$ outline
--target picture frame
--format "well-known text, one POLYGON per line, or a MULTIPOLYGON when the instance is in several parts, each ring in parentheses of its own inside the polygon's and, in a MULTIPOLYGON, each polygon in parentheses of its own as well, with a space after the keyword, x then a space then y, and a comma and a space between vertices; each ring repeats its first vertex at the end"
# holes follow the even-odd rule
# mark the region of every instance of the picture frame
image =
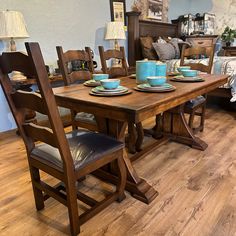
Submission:
POLYGON ((163 0, 148 0, 148 12, 147 17, 148 19, 152 19, 158 21, 162 21, 163 4, 163 0))
POLYGON ((124 22, 124 25, 126 25, 126 19, 125 15, 126 11, 126 4, 125 0, 110 0, 110 7, 111 17, 111 21, 115 21, 124 22))
POLYGON ((169 2, 168 0, 134 0, 134 1, 131 8, 132 8, 133 11, 141 12, 140 16, 138 17, 142 20, 151 21, 155 21, 168 22, 168 18, 169 2))

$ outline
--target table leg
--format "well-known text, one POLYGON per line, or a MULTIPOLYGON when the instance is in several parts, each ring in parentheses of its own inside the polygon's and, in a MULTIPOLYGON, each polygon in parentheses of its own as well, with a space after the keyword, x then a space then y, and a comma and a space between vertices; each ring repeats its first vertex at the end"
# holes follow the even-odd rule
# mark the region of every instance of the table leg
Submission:
MULTIPOLYGON (((126 190, 130 192, 132 196, 141 201, 148 204, 154 200, 158 196, 158 192, 143 179, 139 177, 130 160, 125 150, 124 151, 124 159, 128 174, 126 186, 126 190)), ((116 137, 119 141, 124 141, 125 135, 125 130, 127 125, 126 122, 122 122, 114 120, 109 119, 105 119, 96 117, 96 120, 98 125, 99 131, 111 135, 109 136, 116 137)), ((116 165, 112 165, 96 171, 93 173, 100 178, 101 178, 112 183, 117 183, 118 179, 116 165)))
POLYGON ((161 121, 159 118, 159 122, 162 124, 156 125, 156 129, 155 132, 161 134, 169 136, 172 140, 185 144, 189 145, 193 148, 201 150, 205 150, 208 146, 204 141, 199 138, 195 136, 192 130, 188 125, 186 120, 184 116, 184 104, 163 113, 161 121))

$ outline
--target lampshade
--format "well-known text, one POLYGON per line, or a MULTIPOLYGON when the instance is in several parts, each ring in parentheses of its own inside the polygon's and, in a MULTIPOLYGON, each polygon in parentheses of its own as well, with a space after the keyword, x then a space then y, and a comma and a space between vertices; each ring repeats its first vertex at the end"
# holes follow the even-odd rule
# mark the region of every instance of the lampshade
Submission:
POLYGON ((122 39, 126 39, 124 28, 124 23, 122 22, 111 22, 107 23, 107 29, 105 39, 107 40, 122 39))
POLYGON ((25 38, 29 37, 26 27, 25 23, 24 18, 21 12, 8 10, 6 11, 0 11, 0 39, 15 38, 25 38))

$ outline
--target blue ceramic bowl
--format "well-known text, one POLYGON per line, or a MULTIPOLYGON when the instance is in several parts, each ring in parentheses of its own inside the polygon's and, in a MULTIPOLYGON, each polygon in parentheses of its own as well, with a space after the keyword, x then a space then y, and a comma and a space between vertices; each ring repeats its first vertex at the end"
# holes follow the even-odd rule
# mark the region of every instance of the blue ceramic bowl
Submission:
POLYGON ((120 79, 104 79, 100 81, 102 86, 106 89, 115 89, 119 86, 120 82, 120 79))
POLYGON ((110 78, 109 77, 109 75, 107 74, 93 74, 92 76, 93 80, 98 81, 102 80, 110 78))
POLYGON ((183 70, 190 70, 191 69, 190 66, 181 66, 177 68, 178 71, 182 73, 183 70))
POLYGON ((151 76, 147 77, 147 80, 150 85, 150 86, 155 87, 155 86, 159 86, 163 85, 166 81, 166 77, 164 76, 151 76))
POLYGON ((182 73, 184 77, 193 77, 197 76, 198 72, 197 70, 182 70, 182 72, 180 73, 182 73))

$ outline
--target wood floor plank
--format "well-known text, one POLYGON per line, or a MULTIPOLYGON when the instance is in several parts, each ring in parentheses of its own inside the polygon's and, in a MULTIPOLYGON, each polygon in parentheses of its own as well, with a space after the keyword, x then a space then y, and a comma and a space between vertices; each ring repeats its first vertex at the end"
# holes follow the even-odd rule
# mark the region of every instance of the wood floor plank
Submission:
MULTIPOLYGON (((127 193, 126 199, 120 203, 115 202, 82 226, 80 235, 87 236, 137 236, 175 236, 179 235, 192 236, 231 236, 236 235, 236 148, 235 140, 236 136, 236 113, 217 108, 209 108, 207 112, 207 119, 204 132, 198 135, 210 145, 205 151, 196 150, 178 143, 170 142, 159 147, 142 159, 136 161, 134 165, 139 175, 143 177, 160 192, 160 194, 149 206, 133 198, 127 193)), ((44 210, 37 212, 35 208, 24 145, 20 138, 15 135, 15 131, 0 134, 0 217, 0 235, 10 236, 19 234, 24 235, 41 235, 60 236, 69 234, 68 217, 66 208, 52 199, 48 199, 44 210)), ((80 185, 83 190, 101 199, 112 187, 103 183, 90 176, 80 185)), ((50 183, 54 184, 55 180, 43 175, 50 183)), ((86 206, 80 204, 80 214, 86 206)), ((146 125, 151 127, 151 119, 146 125)))

